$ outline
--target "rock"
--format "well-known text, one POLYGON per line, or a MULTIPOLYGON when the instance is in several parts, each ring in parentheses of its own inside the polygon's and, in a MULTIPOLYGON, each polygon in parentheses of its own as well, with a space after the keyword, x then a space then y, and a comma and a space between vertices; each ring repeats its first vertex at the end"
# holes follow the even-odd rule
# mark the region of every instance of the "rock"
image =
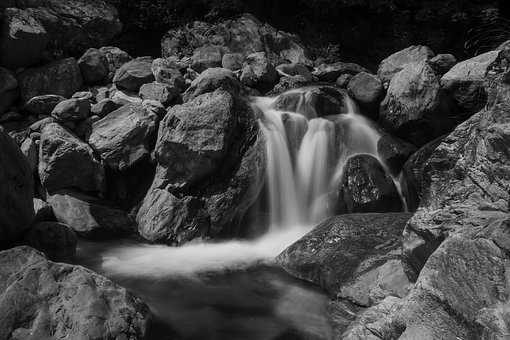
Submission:
POLYGON ((196 71, 200 73, 204 71, 209 68, 221 67, 222 65, 223 51, 221 47, 212 45, 208 46, 207 45, 195 49, 192 58, 192 63, 191 67, 196 71))
POLYGON ((271 64, 278 64, 285 62, 301 63, 307 65, 312 65, 308 51, 297 36, 277 30, 271 26, 260 22, 255 17, 245 14, 238 18, 219 22, 215 24, 211 24, 204 22, 195 22, 168 31, 161 41, 162 53, 163 57, 177 56, 179 57, 190 56, 195 49, 204 46, 218 46, 226 53, 240 53, 244 56, 257 52, 266 52, 271 64))
POLYGON ((27 160, 30 166, 30 168, 33 173, 37 170, 38 166, 38 145, 31 138, 27 138, 22 144, 20 147, 20 149, 27 160))
POLYGON ((369 155, 358 155, 350 158, 347 162, 344 169, 342 181, 339 186, 337 213, 382 212, 397 212, 402 211, 402 203, 398 192, 392 179, 385 171, 377 159, 369 155))
POLYGON ((74 122, 83 120, 89 117, 91 107, 90 103, 88 99, 72 98, 61 102, 56 105, 51 114, 53 118, 55 118, 57 122, 74 122))
POLYGON ((299 76, 303 77, 306 81, 311 81, 313 80, 313 76, 312 74, 305 65, 296 63, 291 63, 287 64, 281 64, 276 67, 277 72, 282 76, 285 77, 290 77, 299 76))
POLYGON ((415 146, 400 139, 392 136, 388 134, 384 134, 379 140, 377 146, 377 153, 384 163, 390 170, 392 175, 396 177, 399 175, 402 170, 404 165, 411 155, 412 155, 418 150, 415 146))
POLYGON ((116 110, 121 107, 121 106, 114 101, 110 99, 104 99, 91 106, 91 115, 95 115, 101 118, 116 110))
POLYGON ((70 97, 73 99, 85 99, 90 101, 94 101, 95 97, 95 95, 90 91, 80 91, 75 93, 70 97))
POLYGON ((290 90, 299 88, 309 86, 314 82, 312 81, 308 81, 305 77, 299 76, 293 76, 291 77, 281 77, 278 84, 269 92, 266 95, 268 96, 279 95, 290 90))
POLYGON ((361 72, 370 73, 370 71, 363 67, 357 64, 351 63, 338 62, 331 64, 323 64, 319 65, 313 73, 320 81, 329 82, 335 82, 341 75, 346 74, 355 75, 361 72))
POLYGON ((150 310, 144 303, 126 290, 107 279, 83 267, 48 261, 43 254, 29 247, 23 246, 0 252, 0 339, 46 339, 57 338, 80 339, 145 339, 151 318, 150 310))
POLYGON ((104 81, 107 77, 109 72, 109 68, 108 61, 105 54, 101 53, 98 49, 92 48, 87 50, 78 61, 78 64, 80 68, 83 79, 86 84, 91 84, 100 83, 104 81))
POLYGON ((377 118, 377 116, 379 105, 384 97, 384 89, 380 80, 375 76, 365 72, 360 72, 352 77, 348 84, 347 88, 350 95, 362 108, 362 112, 369 116, 377 118))
POLYGON ((82 87, 82 77, 77 63, 74 58, 66 58, 40 67, 27 69, 18 75, 18 80, 22 99, 25 103, 30 99, 36 96, 52 94, 62 96, 68 98, 82 87))
POLYGON ((183 96, 184 102, 188 102, 205 93, 213 92, 218 89, 224 90, 236 96, 241 90, 241 85, 232 71, 221 68, 212 68, 206 70, 197 78, 192 82, 190 87, 186 91, 183 96))
POLYGON ((347 88, 348 85, 350 81, 353 77, 351 74, 341 74, 337 79, 335 83, 338 86, 342 88, 347 88))
POLYGON ((115 103, 120 106, 122 106, 130 104, 140 104, 142 103, 142 99, 138 96, 138 94, 121 91, 115 91, 115 93, 111 96, 111 100, 115 103))
POLYGON ((136 227, 135 223, 125 212, 115 208, 110 207, 108 202, 104 202, 96 198, 79 193, 75 191, 66 190, 64 191, 59 191, 48 197, 48 202, 51 206, 58 221, 67 225, 73 229, 76 233, 82 237, 90 239, 102 239, 128 235, 135 231, 136 227))
POLYGON ((155 82, 142 85, 139 92, 139 96, 144 100, 154 100, 160 102, 163 106, 167 107, 179 97, 179 90, 176 88, 166 84, 155 82))
POLYGON ((245 56, 243 54, 239 53, 227 53, 223 55, 222 60, 221 66, 226 69, 228 69, 232 71, 237 71, 241 69, 242 68, 245 56))
POLYGON ((39 175, 42 184, 46 190, 50 193, 54 192, 60 189, 71 188, 78 188, 87 192, 99 192, 103 191, 104 185, 104 170, 102 164, 95 159, 93 152, 89 145, 83 142, 66 129, 56 123, 49 123, 42 130, 39 155, 39 175))
POLYGON ((34 198, 33 201, 34 210, 35 214, 34 223, 51 221, 55 221, 55 217, 52 210, 51 206, 44 201, 38 198, 34 198))
POLYGON ((153 61, 151 68, 156 81, 156 82, 165 84, 177 89, 178 92, 181 92, 185 90, 186 86, 185 80, 178 67, 178 64, 167 59, 159 58, 153 61))
POLYGON ((113 80, 114 83, 118 89, 138 92, 139 88, 144 84, 154 81, 154 76, 151 69, 152 62, 152 58, 148 57, 141 57, 130 61, 122 65, 117 71, 113 80))
POLYGON ((159 118, 155 113, 139 104, 130 104, 122 107, 110 113, 106 116, 92 125, 92 132, 89 137, 88 142, 106 164, 113 169, 122 170, 128 168, 145 157, 149 156, 151 148, 155 141, 156 137, 157 125, 159 118))
POLYGON ((99 51, 106 59, 108 67, 108 73, 107 80, 112 81, 118 69, 123 65, 128 62, 132 60, 132 57, 126 52, 122 50, 117 47, 106 46, 100 48, 99 51))
POLYGON ((49 41, 48 33, 40 22, 29 11, 17 8, 4 8, 3 26, 0 32, 0 64, 12 69, 34 65, 40 61, 44 51, 49 41))
POLYGON ((35 122, 29 127, 30 131, 33 131, 37 133, 40 133, 45 126, 51 123, 54 123, 55 121, 56 120, 52 117, 46 117, 35 122))
POLYGON ((240 81, 246 86, 254 88, 262 92, 266 92, 273 88, 278 81, 278 74, 273 65, 271 65, 264 52, 257 52, 247 56, 245 60, 240 78, 240 81))
POLYGON ((26 244, 46 254, 51 260, 58 261, 63 261, 71 259, 75 256, 77 243, 77 238, 73 230, 64 224, 56 222, 40 222, 31 227, 24 240, 26 244))
POLYGON ((34 186, 32 174, 29 163, 13 139, 0 127, 0 184, 0 220, 0 232, 2 236, 0 239, 0 247, 7 246, 21 238, 22 233, 29 228, 34 217, 34 212, 32 199, 34 194, 34 186))
POLYGON ((25 104, 24 108, 29 114, 36 115, 50 115, 53 110, 57 104, 65 100, 64 96, 48 94, 50 95, 44 95, 33 97, 25 104))
POLYGON ((406 213, 386 213, 384 214, 357 214, 336 216, 325 221, 281 253, 275 260, 290 274, 300 279, 319 285, 331 295, 340 297, 361 306, 370 306, 382 300, 387 296, 394 296, 405 297, 409 288, 409 281, 404 273, 401 261, 401 235, 407 221, 413 215, 406 213))
POLYGON ((418 146, 421 146, 433 139, 453 129, 458 119, 455 110, 441 87, 439 79, 432 68, 425 62, 408 64, 398 73, 391 80, 386 97, 381 104, 379 121, 382 126, 399 137, 418 146))
POLYGON ((441 76, 447 73, 451 68, 457 64, 457 60, 454 55, 450 54, 439 54, 432 58, 428 61, 430 66, 435 70, 437 74, 441 76))
POLYGON ((10 107, 15 103, 19 96, 18 83, 16 79, 12 73, 8 70, 0 66, 0 116, 10 107))
POLYGON ((381 62, 378 69, 378 76, 384 83, 388 83, 392 80, 393 76, 400 72, 406 66, 409 64, 419 64, 430 59, 434 57, 434 53, 429 47, 420 45, 414 45, 393 54, 388 57, 381 62))
POLYGON ((459 63, 449 70, 441 79, 441 84, 457 104, 463 113, 467 117, 480 110, 484 107, 487 101, 487 93, 484 86, 485 79, 493 66, 498 61, 501 51, 491 51, 459 63))

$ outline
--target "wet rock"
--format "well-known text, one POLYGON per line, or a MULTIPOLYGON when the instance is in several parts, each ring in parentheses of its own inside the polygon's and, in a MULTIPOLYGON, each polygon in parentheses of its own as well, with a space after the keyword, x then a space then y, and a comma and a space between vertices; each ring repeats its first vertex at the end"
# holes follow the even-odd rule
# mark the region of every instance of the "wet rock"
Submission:
POLYGON ((39 176, 44 187, 49 193, 66 188, 78 188, 84 191, 97 192, 101 192, 104 187, 104 170, 102 164, 95 159, 93 152, 89 145, 80 140, 70 132, 56 123, 49 123, 42 130, 39 155, 39 176))
POLYGON ((347 86, 348 91, 351 96, 360 106, 363 113, 370 117, 377 118, 379 105, 384 96, 384 89, 380 80, 375 76, 365 72, 360 72, 351 78, 347 86))
POLYGON ((65 191, 59 191, 48 197, 48 204, 50 204, 57 220, 62 223, 66 224, 82 237, 90 239, 103 239, 128 235, 134 232, 136 228, 136 223, 124 211, 111 207, 108 202, 104 202, 96 198, 74 191, 67 190, 65 191))
POLYGON ((209 68, 222 67, 222 60, 224 52, 222 48, 217 46, 206 46, 208 45, 197 48, 194 52, 192 58, 191 56, 192 63, 191 67, 196 71, 200 73, 204 71, 209 68))
POLYGON ((442 76, 443 75, 447 73, 451 68, 457 64, 457 59, 451 54, 438 54, 438 55, 432 58, 428 61, 429 65, 435 70, 437 74, 442 76))
POLYGON ((187 102, 205 93, 213 92, 218 89, 224 90, 236 96, 241 90, 241 85, 232 71, 221 68, 212 68, 205 71, 191 83, 191 86, 186 91, 183 96, 184 102, 187 102))
POLYGON ((10 107, 15 103, 19 96, 18 83, 16 79, 12 73, 8 70, 0 66, 0 116, 10 107))
POLYGON ((298 76, 302 77, 307 81, 311 81, 313 80, 313 76, 312 74, 305 65, 296 63, 291 63, 287 64, 281 64, 276 67, 277 72, 282 76, 287 77, 293 77, 298 76))
POLYGON ((126 52, 117 47, 107 46, 99 48, 99 52, 105 56, 107 62, 108 70, 107 80, 112 81, 118 69, 123 65, 128 62, 132 60, 132 57, 126 52))
POLYGON ((62 96, 68 98, 70 97, 81 88, 83 81, 77 62, 74 58, 62 59, 40 67, 27 69, 18 75, 18 80, 22 99, 25 103, 30 99, 36 96, 52 94, 62 96))
POLYGON ((158 58, 153 61, 151 68, 155 78, 156 82, 166 84, 178 90, 179 93, 185 90, 186 86, 185 80, 179 69, 179 64, 168 59, 158 58))
POLYGON ((140 300, 126 290, 107 279, 83 267, 48 261, 41 253, 29 247, 19 247, 0 252, 0 338, 31 339, 35 336, 40 339, 61 338, 77 339, 92 338, 104 340, 109 339, 144 339, 151 319, 149 308, 140 300))
POLYGON ((38 198, 34 198, 33 200, 34 210, 35 214, 34 223, 48 221, 55 221, 55 217, 53 213, 53 211, 50 205, 46 202, 38 198))
POLYGON ((347 162, 344 169, 342 182, 339 184, 338 197, 337 213, 381 212, 397 212, 402 211, 402 204, 401 199, 393 181, 376 158, 368 155, 358 155, 350 158, 347 162))
POLYGON ((34 65, 40 61, 44 51, 49 41, 48 33, 44 27, 30 11, 17 8, 4 8, 3 28, 0 31, 0 64, 12 69, 34 65))
POLYGON ((320 81, 331 82, 335 82, 341 75, 348 74, 353 76, 361 72, 370 73, 370 71, 363 67, 357 64, 351 63, 338 62, 331 64, 323 64, 319 65, 313 73, 320 81))
POLYGON ((293 76, 291 77, 281 77, 279 81, 271 91, 266 94, 268 96, 278 95, 293 89, 297 89, 303 87, 311 85, 314 81, 308 81, 305 77, 299 76, 293 76))
POLYGON ((76 253, 77 239, 76 235, 73 230, 64 224, 56 222, 40 222, 31 227, 24 239, 24 242, 28 245, 46 254, 49 259, 56 261, 63 261, 72 259, 76 253))
POLYGON ((139 104, 130 104, 122 107, 112 112, 92 125, 92 132, 89 137, 88 141, 91 146, 100 156, 103 161, 110 167, 114 169, 121 170, 128 168, 145 157, 149 155, 156 138, 158 115, 139 104))
POLYGON ((137 92, 143 84, 146 84, 154 81, 154 76, 151 68, 152 62, 152 58, 148 57, 141 57, 130 61, 124 64, 117 70, 113 79, 113 83, 115 84, 118 89, 132 91, 137 92))
POLYGON ((12 242, 16 241, 21 238, 22 233, 29 228, 34 217, 33 201, 32 200, 34 193, 34 186, 32 174, 29 163, 13 139, 0 127, 0 184, 0 220, 0 232, 2 236, 0 239, 0 247, 8 246, 12 242))
POLYGON ((228 69, 232 71, 237 71, 241 69, 242 68, 245 56, 243 54, 239 53, 227 53, 223 55, 222 60, 222 64, 221 66, 226 69, 228 69))
POLYGON ((401 260, 401 235, 406 223, 412 215, 407 213, 387 213, 383 214, 357 214, 336 216, 325 221, 281 253, 276 260, 290 274, 299 278, 319 285, 330 294, 352 302, 360 306, 370 306, 382 300, 387 296, 405 296, 409 288, 409 281, 404 272, 401 260))
POLYGON ((411 46, 393 54, 387 58, 383 60, 379 66, 378 71, 378 76, 382 81, 384 83, 388 83, 392 80, 393 76, 401 71, 407 65, 413 63, 420 63, 428 60, 434 57, 434 53, 429 47, 420 45, 411 46))
POLYGON ((93 84, 103 82, 107 78, 109 70, 108 60, 107 60, 106 56, 97 49, 93 48, 87 50, 78 61, 78 64, 80 68, 83 79, 86 84, 93 84))
POLYGON ((247 56, 243 65, 240 81, 245 85, 256 89, 262 92, 266 92, 273 88, 278 81, 278 74, 273 66, 267 58, 265 52, 257 52, 247 56))
POLYGON ((29 129, 34 132, 36 133, 40 133, 45 126, 51 123, 54 123, 55 121, 56 120, 52 117, 47 117, 37 121, 30 125, 29 129))
POLYGON ((384 127, 399 137, 418 146, 423 145, 429 141, 453 129, 457 121, 456 112, 449 99, 442 90, 439 79, 432 68, 425 62, 407 64, 399 73, 395 74, 390 83, 386 97, 381 104, 379 121, 384 127))
POLYGON ((501 51, 491 51, 459 63, 449 70, 441 79, 441 84, 455 101, 460 108, 463 114, 467 117, 483 108, 487 101, 487 94, 484 82, 493 65, 498 61, 501 51))
POLYGON ((418 150, 415 146, 400 139, 387 134, 384 134, 379 140, 377 146, 377 150, 378 154, 382 159, 384 163, 389 169, 393 176, 398 176, 409 157, 414 154, 418 150))
POLYGON ((74 122, 83 120, 89 117, 91 107, 89 99, 76 98, 72 98, 61 102, 56 105, 51 114, 58 122, 74 122))
POLYGON ((53 110, 57 104, 65 100, 64 96, 48 94, 50 95, 44 95, 33 97, 25 104, 24 109, 29 113, 33 115, 50 115, 53 110))
POLYGON ((114 101, 110 99, 104 99, 91 106, 91 115, 95 115, 99 117, 99 118, 103 118, 105 116, 121 107, 121 106, 114 101))
POLYGON ((342 88, 347 88, 348 85, 353 76, 350 74, 341 74, 337 79, 335 83, 338 86, 342 88))
POLYGON ((169 106, 173 102, 179 97, 179 90, 172 86, 166 84, 155 82, 142 85, 139 92, 139 96, 144 100, 154 100, 160 102, 164 107, 169 106))

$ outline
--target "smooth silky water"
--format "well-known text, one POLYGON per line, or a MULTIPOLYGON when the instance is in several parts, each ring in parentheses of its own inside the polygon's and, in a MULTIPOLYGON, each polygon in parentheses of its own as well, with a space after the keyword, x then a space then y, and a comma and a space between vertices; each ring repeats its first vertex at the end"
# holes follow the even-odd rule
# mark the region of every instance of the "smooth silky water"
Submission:
MULTIPOLYGON (((359 154, 369 154, 377 158, 377 143, 381 135, 372 123, 358 113, 356 105, 346 94, 343 98, 344 106, 339 114, 322 117, 313 104, 310 91, 306 88, 289 92, 298 95, 299 99, 292 112, 274 109, 278 98, 253 98, 252 105, 261 115, 259 123, 265 138, 267 160, 266 191, 269 220, 266 234, 254 240, 238 240, 213 243, 194 243, 178 247, 145 244, 132 240, 109 242, 79 242, 77 262, 109 277, 142 298, 151 308, 156 317, 152 339, 245 339, 249 340, 294 339, 330 339, 332 334, 327 311, 328 297, 317 288, 293 278, 273 264, 274 257, 309 231, 311 227, 334 213, 336 194, 344 166, 349 157, 359 154)), ((398 179, 394 179, 396 186, 400 188, 398 179)))

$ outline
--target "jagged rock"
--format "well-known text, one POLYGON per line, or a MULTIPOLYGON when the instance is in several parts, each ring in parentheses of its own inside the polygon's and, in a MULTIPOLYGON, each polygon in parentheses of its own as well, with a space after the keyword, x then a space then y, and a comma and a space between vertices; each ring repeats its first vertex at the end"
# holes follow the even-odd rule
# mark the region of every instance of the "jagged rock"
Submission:
POLYGON ((40 67, 27 69, 18 75, 18 79, 22 100, 26 102, 30 99, 36 96, 52 94, 69 98, 82 87, 82 77, 77 63, 74 58, 66 58, 40 67))
POLYGON ((245 85, 249 87, 254 88, 262 92, 266 92, 273 88, 278 81, 278 74, 275 69, 266 56, 265 52, 257 52, 247 56, 245 60, 240 78, 240 81, 245 85))
POLYGON ((379 140, 377 146, 377 151, 379 156, 391 172, 392 176, 398 176, 409 157, 414 154, 418 150, 415 146, 400 139, 392 136, 388 134, 384 134, 379 140))
POLYGON ((39 252, 29 247, 16 247, 0 253, 0 339, 48 339, 57 338, 80 339, 145 339, 151 318, 150 310, 144 303, 126 290, 107 279, 83 267, 49 261, 39 252))
POLYGON ((105 116, 121 107, 121 106, 114 101, 110 99, 104 99, 91 106, 91 115, 95 115, 101 118, 105 117, 105 116))
POLYGON ((196 71, 200 73, 204 71, 209 68, 222 67, 223 50, 221 47, 212 45, 207 45, 197 48, 194 52, 192 58, 191 56, 192 63, 191 67, 196 71))
POLYGON ((197 22, 168 31, 161 41, 163 57, 178 56, 190 56, 196 48, 209 45, 217 46, 223 49, 224 53, 240 53, 244 56, 257 52, 266 52, 271 63, 276 65, 284 61, 312 65, 308 51, 301 43, 297 36, 277 30, 269 25, 263 24, 248 13, 238 18, 224 21, 214 24, 202 22, 197 22))
POLYGON ((161 83, 155 82, 142 85, 139 92, 139 96, 144 100, 154 100, 160 102, 163 106, 167 107, 168 106, 179 97, 179 90, 173 86, 161 83))
POLYGON ((179 64, 168 59, 158 58, 153 61, 151 68, 156 81, 156 82, 166 84, 178 90, 179 93, 185 90, 186 86, 185 80, 179 69, 179 64))
POLYGON ((441 79, 441 84, 455 101, 460 108, 463 114, 467 117, 483 108, 487 101, 487 94, 484 83, 487 76, 491 69, 498 61, 501 51, 491 51, 459 63, 449 70, 441 79))
POLYGON ((457 60, 454 55, 450 54, 439 54, 429 60, 428 62, 438 75, 443 75, 447 73, 451 68, 457 64, 457 60))
POLYGON ((109 68, 108 61, 104 53, 101 53, 98 49, 92 48, 84 53, 78 61, 78 64, 80 68, 83 79, 86 84, 92 84, 99 83, 103 81, 107 78, 109 72, 109 68))
POLYGON ((323 64, 319 65, 313 73, 320 81, 330 82, 334 82, 342 75, 347 74, 351 75, 355 75, 361 72, 370 73, 370 71, 363 67, 357 64, 351 63, 337 62, 332 64, 323 64))
POLYGON ((237 71, 241 69, 242 68, 245 57, 243 54, 239 53, 225 53, 222 58, 222 62, 221 66, 226 69, 228 69, 232 71, 237 71))
POLYGON ((13 69, 20 67, 30 66, 39 62, 49 41, 48 34, 45 29, 33 14, 29 11, 17 8, 4 8, 3 26, 0 32, 0 64, 13 69))
POLYGON ((406 213, 386 213, 384 214, 357 214, 336 216, 325 221, 281 253, 275 260, 290 274, 299 278, 319 285, 332 295, 340 297, 361 306, 370 306, 382 300, 387 296, 396 296, 405 297, 409 288, 409 280, 405 274, 401 260, 401 235, 407 221, 413 215, 406 213))
POLYGON ((393 76, 403 70, 406 65, 413 63, 417 63, 419 64, 430 59, 434 57, 434 53, 429 47, 420 45, 411 46, 393 54, 381 62, 378 69, 378 76, 384 83, 388 83, 392 80, 393 76))
POLYGON ((48 94, 50 95, 44 95, 33 97, 25 104, 24 108, 29 114, 36 115, 50 115, 53 110, 57 104, 65 100, 64 96, 48 94))
POLYGON ((221 68, 212 68, 205 71, 191 83, 191 86, 186 91, 183 96, 184 102, 188 102, 205 93, 213 92, 218 89, 224 90, 236 96, 241 90, 241 85, 232 71, 221 68))
POLYGON ((104 55, 107 61, 108 69, 108 73, 107 80, 112 81, 118 69, 124 64, 132 60, 132 57, 126 52, 116 47, 108 46, 99 48, 99 52, 104 55))
POLYGON ((59 122, 74 122, 83 120, 89 117, 91 107, 89 99, 76 98, 72 98, 58 103, 52 111, 51 115, 59 122))
POLYGON ((50 204, 57 220, 69 226, 80 236, 91 239, 102 239, 127 235, 134 232, 136 228, 136 223, 125 212, 115 208, 110 207, 108 202, 104 202, 96 198, 79 193, 75 191, 65 190, 67 191, 59 191, 48 197, 48 204, 50 204))
POLYGON ((154 81, 154 76, 151 69, 152 63, 152 58, 148 57, 141 57, 132 60, 124 64, 117 70, 113 79, 113 83, 115 84, 118 89, 122 89, 130 91, 138 92, 138 91, 142 85, 154 81))
POLYGON ((11 106, 15 103, 19 96, 18 83, 16 79, 12 73, 8 70, 0 66, 0 116, 11 106))
POLYGON ((39 175, 42 184, 47 191, 51 193, 60 189, 71 188, 78 188, 84 191, 97 192, 103 191, 104 185, 104 170, 102 164, 95 159, 93 152, 89 145, 80 140, 70 132, 56 123, 49 123, 43 128, 40 142, 39 161, 39 175))
POLYGON ((402 203, 399 194, 391 177, 387 174, 382 166, 377 159, 369 155, 358 155, 350 158, 346 164, 343 173, 343 179, 339 185, 338 196, 337 213, 381 212, 398 212, 402 210, 402 203))
POLYGON ((351 78, 347 86, 348 91, 351 96, 361 107, 363 113, 370 117, 377 118, 377 116, 379 105, 384 96, 384 89, 380 80, 374 75, 364 72, 360 72, 351 78))
POLYGON ((153 112, 140 104, 130 104, 122 107, 110 113, 106 116, 92 125, 92 132, 88 140, 93 149, 99 154, 101 158, 109 167, 119 170, 123 170, 130 167, 134 164, 150 154, 150 150, 156 139, 158 116, 153 112))
POLYGON ((0 247, 6 246, 20 238, 23 232, 29 228, 34 217, 33 201, 34 187, 32 173, 28 162, 13 139, 0 127, 0 184, 0 224, 0 247))
POLYGON ((64 224, 56 222, 40 222, 31 227, 24 239, 24 242, 28 245, 46 254, 51 260, 58 261, 62 261, 72 259, 76 252, 77 238, 73 230, 64 224))
POLYGON ((379 122, 387 129, 399 137, 418 146, 423 145, 429 141, 453 129, 457 121, 456 112, 452 106, 449 99, 441 88, 440 81, 434 70, 423 60, 419 63, 408 63, 401 71, 394 75, 389 86, 387 96, 381 104, 379 122))

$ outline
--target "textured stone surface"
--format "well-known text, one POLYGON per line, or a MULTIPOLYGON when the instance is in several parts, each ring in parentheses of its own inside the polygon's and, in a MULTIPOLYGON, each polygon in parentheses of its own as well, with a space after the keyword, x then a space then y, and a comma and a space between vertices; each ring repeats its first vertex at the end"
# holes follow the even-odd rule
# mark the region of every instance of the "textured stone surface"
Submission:
POLYGON ((137 92, 143 84, 146 84, 154 81, 154 76, 151 68, 153 59, 149 57, 139 57, 128 62, 124 64, 117 70, 113 79, 113 83, 120 89, 137 92))
POLYGON ((241 90, 241 85, 235 76, 233 72, 227 69, 219 68, 212 68, 205 71, 192 82, 190 87, 186 91, 183 96, 183 100, 187 102, 197 97, 202 94, 215 91, 217 89, 221 89, 235 95, 239 94, 241 90))
POLYGON ((416 46, 411 46, 395 53, 385 59, 380 63, 378 71, 378 77, 385 83, 390 82, 394 75, 401 71, 405 66, 411 63, 419 63, 431 59, 434 55, 433 51, 429 47, 425 46, 418 45, 416 46))
POLYGON ((76 252, 76 248, 78 240, 73 230, 64 224, 56 222, 40 222, 32 226, 24 238, 24 242, 28 245, 46 254, 51 260, 58 261, 63 261, 72 259, 76 252))

